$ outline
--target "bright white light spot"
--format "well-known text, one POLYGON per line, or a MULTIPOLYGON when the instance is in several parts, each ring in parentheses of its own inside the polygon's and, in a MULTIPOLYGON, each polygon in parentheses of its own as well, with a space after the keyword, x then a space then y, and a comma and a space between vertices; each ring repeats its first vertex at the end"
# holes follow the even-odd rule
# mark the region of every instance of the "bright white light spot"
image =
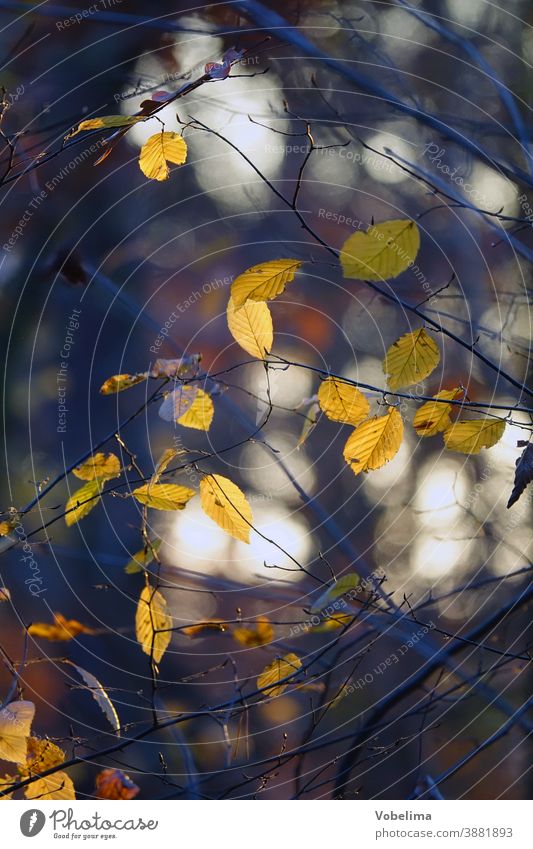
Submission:
POLYGON ((457 464, 439 458, 434 461, 425 464, 419 475, 417 490, 414 500, 414 506, 418 513, 418 519, 423 526, 430 527, 448 527, 463 516, 463 511, 460 505, 464 500, 467 490, 465 476, 457 464))
MULTIPOLYGON (((396 184, 402 182, 408 178, 407 174, 389 160, 363 148, 361 155, 364 168, 372 179, 385 184, 396 184)), ((408 160, 412 159, 415 148, 398 135, 390 133, 378 133, 366 140, 368 145, 378 151, 382 151, 386 148, 390 148, 399 156, 408 160)), ((401 126, 396 125, 396 131, 400 130, 401 126)))
POLYGON ((457 540, 447 540, 439 539, 430 534, 423 534, 414 540, 412 559, 413 571, 417 578, 426 583, 430 583, 434 580, 450 574, 459 563, 465 547, 465 542, 457 540))

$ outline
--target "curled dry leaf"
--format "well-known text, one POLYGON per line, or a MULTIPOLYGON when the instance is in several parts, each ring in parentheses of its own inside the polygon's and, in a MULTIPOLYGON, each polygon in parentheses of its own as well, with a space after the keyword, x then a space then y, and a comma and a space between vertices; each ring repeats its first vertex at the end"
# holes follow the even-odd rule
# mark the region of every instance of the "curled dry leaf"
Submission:
POLYGON ((508 509, 517 502, 527 486, 533 479, 533 443, 527 443, 521 455, 516 461, 516 468, 514 482, 514 486, 511 495, 507 504, 508 509))
POLYGON ((224 620, 220 620, 214 619, 207 622, 202 622, 185 627, 180 630, 179 633, 192 639, 197 637, 204 636, 211 631, 224 632, 228 630, 228 623, 224 620))
POLYGON ((148 374, 153 378, 183 378, 192 377, 197 373, 199 365, 201 361, 201 354, 197 353, 173 359, 157 359, 152 366, 148 374))
POLYGON ((47 623, 41 622, 33 623, 28 629, 28 633, 35 638, 39 638, 46 639, 50 641, 69 641, 82 634, 94 635, 95 631, 76 620, 68 620, 60 613, 54 613, 54 623, 47 623))
POLYGON ((95 795, 97 799, 114 800, 130 800, 136 797, 141 790, 131 779, 131 778, 119 769, 104 769, 96 776, 95 785, 95 795))
POLYGON ((148 373, 138 373, 136 374, 119 374, 108 378, 100 388, 100 393, 104 395, 115 394, 128 389, 146 380, 148 376, 148 373))

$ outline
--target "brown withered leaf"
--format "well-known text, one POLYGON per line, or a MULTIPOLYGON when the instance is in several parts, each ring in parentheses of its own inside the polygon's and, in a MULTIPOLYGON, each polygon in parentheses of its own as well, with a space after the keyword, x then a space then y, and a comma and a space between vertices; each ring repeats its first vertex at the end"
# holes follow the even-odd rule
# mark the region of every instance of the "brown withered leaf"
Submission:
POLYGON ((130 800, 136 797, 141 789, 130 779, 128 775, 118 769, 104 769, 96 776, 95 785, 95 795, 97 799, 118 800, 130 800))
POLYGON ((507 509, 517 502, 530 482, 533 481, 533 443, 526 443, 520 440, 518 447, 525 446, 521 455, 516 461, 516 467, 514 485, 511 495, 507 504, 507 509))

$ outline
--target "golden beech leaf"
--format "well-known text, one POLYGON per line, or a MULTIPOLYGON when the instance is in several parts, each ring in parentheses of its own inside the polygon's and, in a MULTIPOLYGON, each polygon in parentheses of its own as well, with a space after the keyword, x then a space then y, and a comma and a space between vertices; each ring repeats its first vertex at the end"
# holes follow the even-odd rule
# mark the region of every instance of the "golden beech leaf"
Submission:
POLYGON ((224 632, 228 631, 228 623, 224 620, 214 619, 208 622, 202 622, 182 628, 179 633, 193 639, 197 637, 202 636, 207 632, 213 631, 224 632))
POLYGON ((441 401, 429 401, 423 404, 416 413, 413 420, 413 426, 420 437, 429 437, 447 429, 451 424, 450 413, 452 409, 452 404, 441 403, 445 400, 454 400, 464 391, 458 387, 450 390, 442 390, 434 396, 437 399, 441 399, 441 401))
POLYGON ((250 530, 253 523, 253 516, 251 508, 244 494, 239 487, 226 477, 211 474, 203 477, 200 483, 201 506, 207 516, 214 520, 229 535, 244 542, 249 543, 250 530))
POLYGON ((274 630, 271 624, 267 618, 257 619, 255 628, 243 627, 234 627, 233 634, 234 639, 242 645, 250 648, 262 646, 271 642, 274 637, 274 630))
POLYGON ((48 776, 41 778, 26 786, 24 790, 24 794, 27 799, 32 799, 41 801, 46 800, 51 800, 64 801, 76 799, 74 785, 71 779, 66 772, 59 771, 48 776))
POLYGON ((329 377, 321 383, 318 393, 318 401, 321 409, 330 420, 356 425, 367 417, 370 411, 370 406, 367 399, 359 389, 352 385, 333 377, 329 377))
POLYGON ((65 758, 65 753, 61 748, 51 741, 45 738, 38 738, 31 735, 28 740, 27 756, 25 765, 21 765, 19 772, 23 776, 35 775, 54 767, 64 762, 65 758))
MULTIPOLYGON (((7 775, 0 776, 0 792, 4 792, 20 780, 18 775, 7 775)), ((6 793, 6 794, 0 797, 0 801, 11 800, 13 796, 13 792, 6 793)))
POLYGON ((155 509, 162 510, 183 510, 188 502, 196 493, 187 487, 174 484, 153 484, 149 483, 133 490, 132 494, 135 499, 142 504, 155 509))
POLYGON ((151 136, 142 147, 139 159, 139 167, 146 177, 159 181, 167 180, 170 172, 167 162, 182 165, 187 159, 187 144, 180 134, 173 132, 162 131, 151 136))
POLYGON ((10 703, 0 711, 0 759, 10 762, 19 763, 24 763, 27 755, 28 740, 35 711, 35 705, 28 701, 15 701, 10 703))
POLYGON ((158 411, 159 416, 164 420, 170 422, 178 422, 192 406, 200 389, 196 387, 178 385, 177 388, 167 394, 158 411))
POLYGON ((381 468, 394 457, 400 448, 403 436, 403 422, 400 414, 396 409, 391 407, 385 415, 372 417, 360 425, 353 431, 344 448, 344 458, 355 474, 381 468))
POLYGON ((6 520, 0 522, 0 537, 7 536, 16 526, 16 522, 12 520, 6 520))
POLYGON ((211 425, 214 414, 214 406, 211 398, 203 389, 188 387, 184 387, 183 391, 186 392, 191 390, 195 392, 194 400, 186 412, 177 419, 177 424, 187 427, 204 431, 208 431, 211 425))
POLYGON ((313 633, 320 633, 338 629, 350 624, 354 619, 354 614, 349 614, 337 612, 333 612, 312 628, 313 633))
POLYGON ((79 466, 73 469, 73 474, 81 480, 91 481, 97 479, 104 481, 120 476, 121 470, 121 466, 119 458, 114 453, 105 454, 101 452, 95 454, 79 466))
POLYGON ((154 484, 158 482, 161 476, 167 468, 171 461, 181 453, 179 449, 173 448, 167 448, 163 453, 158 462, 151 479, 151 483, 154 484))
POLYGON ((482 448, 489 448, 495 445, 501 438, 505 430, 505 421, 488 418, 478 419, 460 420, 451 425, 443 434, 445 446, 449 450, 467 454, 478 454, 482 448))
POLYGON ((115 375, 107 379, 100 388, 100 393, 104 395, 115 394, 130 388, 146 380, 149 375, 146 373, 140 373, 136 374, 123 374, 115 375))
POLYGON ((278 683, 292 674, 298 671, 302 666, 301 661, 297 655, 293 653, 288 653, 284 657, 275 659, 271 664, 267 665, 257 679, 257 688, 264 691, 264 695, 274 697, 282 694, 291 682, 278 683))
POLYGON ((142 571, 154 560, 154 552, 157 553, 161 545, 162 541, 159 539, 151 541, 150 545, 149 545, 135 553, 131 559, 124 568, 124 571, 128 574, 134 574, 142 571))
POLYGON ((240 347, 252 356, 262 359, 271 351, 273 343, 273 323, 269 307, 265 302, 248 300, 239 309, 235 309, 234 300, 230 297, 227 307, 227 321, 230 332, 240 347))
POLYGON ((310 612, 313 613, 319 612, 331 602, 348 592, 356 588, 360 581, 359 577, 356 573, 352 572, 341 577, 324 591, 313 605, 310 612))
POLYGON ((264 262, 248 269, 234 280, 231 289, 231 296, 235 310, 239 310, 247 300, 258 301, 272 300, 284 291, 286 287, 294 278, 295 272, 302 265, 301 261, 294 259, 279 259, 264 262))
POLYGON ((99 799, 114 800, 130 800, 136 797, 141 790, 125 773, 118 769, 104 769, 96 776, 95 785, 95 797, 99 799))
POLYGON ((341 249, 340 259, 345 278, 375 281, 382 281, 396 277, 408 268, 413 265, 420 247, 420 236, 418 227, 415 222, 406 219, 386 221, 370 227, 367 232, 357 231, 348 238, 341 249))
POLYGON ((154 663, 159 664, 171 640, 172 633, 169 629, 173 626, 172 617, 168 614, 166 601, 160 592, 147 585, 142 591, 139 599, 136 614, 136 637, 144 653, 153 657, 154 663))
POLYGON ((429 376, 440 362, 440 351, 435 341, 428 335, 424 329, 420 328, 399 338, 388 350, 383 363, 383 369, 387 377, 389 387, 393 390, 411 385, 429 376))
POLYGON ((54 613, 54 623, 47 623, 41 622, 33 623, 28 629, 28 633, 33 637, 46 639, 52 641, 69 641, 81 634, 86 634, 93 635, 95 631, 75 620, 68 620, 60 613, 54 613))
POLYGON ((113 115, 90 119, 82 121, 74 131, 70 133, 68 137, 71 137, 82 131, 89 131, 99 129, 117 128, 121 127, 130 126, 142 120, 143 116, 113 115))
POLYGON ((100 483, 99 479, 94 479, 87 482, 80 488, 74 492, 65 505, 65 522, 67 526, 71 526, 79 521, 90 513, 98 503, 100 499, 100 483))

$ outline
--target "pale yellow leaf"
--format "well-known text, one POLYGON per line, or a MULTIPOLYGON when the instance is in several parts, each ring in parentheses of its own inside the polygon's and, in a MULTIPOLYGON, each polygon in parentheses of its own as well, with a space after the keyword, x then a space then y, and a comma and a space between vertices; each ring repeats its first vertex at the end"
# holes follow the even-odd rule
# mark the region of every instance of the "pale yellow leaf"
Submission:
POLYGON ((235 309, 239 310, 247 300, 264 301, 273 299, 283 292, 288 284, 294 279, 295 272, 302 265, 301 261, 294 259, 280 259, 263 262, 248 269, 236 278, 233 282, 231 290, 231 296, 235 309))
POLYGON ((160 510, 183 510, 188 502, 196 493, 187 487, 173 484, 146 484, 132 491, 133 497, 140 503, 152 508, 160 510))
POLYGON ((429 376, 440 362, 440 351, 435 341, 428 335, 424 329, 420 328, 401 337, 389 348, 383 363, 383 370, 386 375, 389 387, 393 390, 414 384, 429 376))
POLYGON ((140 151, 139 165, 141 170, 148 178, 160 181, 166 180, 169 176, 168 162, 181 166, 187 159, 187 146, 185 141, 179 133, 163 131, 152 135, 145 143, 140 151))
POLYGON ((257 687, 260 691, 267 687, 264 691, 264 695, 274 697, 282 694, 290 682, 278 683, 292 674, 298 671, 302 666, 301 661, 297 655, 293 653, 289 653, 281 658, 277 658, 263 670, 257 679, 257 687))
POLYGON ((120 475, 121 471, 121 466, 119 458, 113 453, 106 454, 99 452, 94 455, 73 470, 73 474, 80 479, 88 481, 99 479, 103 481, 111 479, 120 475))
POLYGON ((65 505, 65 521, 67 526, 71 526, 79 521, 90 513, 98 503, 100 499, 100 481, 97 479, 88 481, 80 488, 74 492, 65 505))
POLYGON ((322 410, 329 419, 344 423, 356 425, 368 416, 370 409, 369 401, 358 388, 352 385, 333 377, 329 377, 321 383, 318 393, 318 401, 322 410))
POLYGON ((341 596, 357 587, 359 583, 359 576, 353 572, 345 575, 340 578, 333 584, 324 591, 313 605, 310 612, 315 613, 320 611, 333 601, 341 596))
POLYGON ((71 779, 66 772, 60 771, 39 779, 24 787, 25 798, 35 800, 55 800, 59 801, 76 800, 75 791, 73 783, 71 779))
POLYGON ((386 221, 370 227, 367 232, 357 231, 348 238, 342 247, 340 258, 345 278, 375 281, 382 281, 396 277, 408 268, 413 265, 420 246, 420 237, 419 230, 415 222, 406 219, 386 221))
POLYGON ((230 296, 227 307, 227 321, 230 332, 240 347, 252 356, 262 359, 271 351, 273 343, 273 328, 272 317, 268 305, 261 301, 248 300, 237 310, 230 296))
POLYGON ((121 724, 116 710, 107 692, 104 687, 96 677, 85 669, 69 661, 65 661, 74 668, 84 683, 87 690, 94 699, 115 732, 119 737, 121 724))
POLYGON ((171 640, 172 617, 168 614, 166 601, 160 592, 147 585, 141 593, 136 612, 136 637, 141 646, 144 653, 153 657, 154 662, 158 664, 163 656, 171 640))
POLYGON ((312 400, 306 411, 305 416, 304 423, 298 440, 297 447, 299 450, 305 444, 311 433, 317 424, 320 408, 318 401, 312 400))
POLYGON ((453 405, 442 402, 446 400, 455 400, 463 391, 458 387, 450 390, 442 390, 433 397, 443 400, 439 401, 429 401, 423 404, 416 413, 413 420, 413 426, 420 437, 429 437, 447 429, 451 424, 450 413, 453 405))
POLYGON ((121 127, 130 126, 142 120, 143 116, 110 115, 97 118, 83 120, 74 131, 69 134, 69 138, 83 131, 89 131, 99 129, 117 128, 121 127))
POLYGON ((231 536, 239 540, 249 543, 249 538, 253 517, 251 508, 244 494, 237 485, 227 478, 219 475, 205 475, 200 482, 201 505, 204 512, 231 536))
POLYGON ((190 391, 194 391, 194 400, 185 413, 176 420, 179 425, 204 431, 208 431, 211 425, 214 414, 214 405, 210 396, 203 389, 188 387, 184 387, 184 392, 190 391))
POLYGON ((35 712, 35 705, 28 701, 13 701, 0 711, 0 759, 16 763, 24 763, 26 759, 28 739, 35 712))
POLYGON ((401 445, 403 434, 403 422, 400 414, 396 409, 391 407, 385 415, 373 417, 359 425, 350 436, 344 448, 344 458, 351 467, 354 474, 374 469, 379 469, 395 456, 401 445))
POLYGON ((502 437, 505 429, 505 421, 487 418, 476 420, 460 420, 451 425, 443 434, 444 441, 447 449, 461 453, 470 454, 478 454, 482 448, 489 448, 495 445, 502 437))
POLYGON ((31 736, 28 740, 27 755, 25 764, 21 764, 19 771, 22 776, 26 776, 35 775, 52 768, 64 762, 65 758, 65 752, 58 746, 50 740, 31 736))

